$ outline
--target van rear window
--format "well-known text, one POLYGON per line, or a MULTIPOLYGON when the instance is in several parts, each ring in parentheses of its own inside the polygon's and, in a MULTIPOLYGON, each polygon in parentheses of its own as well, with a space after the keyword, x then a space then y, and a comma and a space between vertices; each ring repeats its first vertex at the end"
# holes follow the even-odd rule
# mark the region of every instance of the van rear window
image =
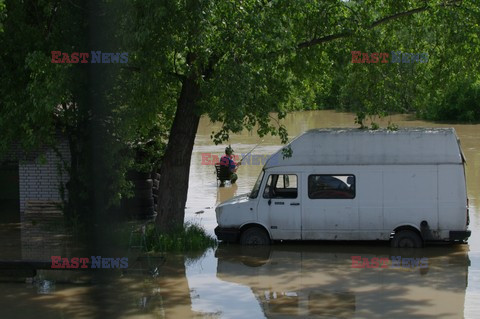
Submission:
POLYGON ((355 175, 336 175, 320 174, 318 175, 309 175, 308 180, 308 195, 310 199, 351 199, 355 197, 355 175))

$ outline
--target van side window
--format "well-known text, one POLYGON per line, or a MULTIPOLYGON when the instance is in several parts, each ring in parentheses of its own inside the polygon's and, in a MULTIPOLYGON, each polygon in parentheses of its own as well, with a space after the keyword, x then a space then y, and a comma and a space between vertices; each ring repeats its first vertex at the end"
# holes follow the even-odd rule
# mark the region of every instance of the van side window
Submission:
POLYGON ((308 195, 310 199, 351 199, 355 197, 355 175, 329 175, 323 174, 321 175, 309 175, 308 180, 308 195))
POLYGON ((265 198, 297 198, 297 176, 292 174, 273 174, 268 177, 263 196, 265 198))

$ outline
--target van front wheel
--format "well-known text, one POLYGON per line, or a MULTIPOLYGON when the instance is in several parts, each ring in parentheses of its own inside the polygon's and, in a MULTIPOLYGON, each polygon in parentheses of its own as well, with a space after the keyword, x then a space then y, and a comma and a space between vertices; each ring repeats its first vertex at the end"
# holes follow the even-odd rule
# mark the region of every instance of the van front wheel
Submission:
POLYGON ((251 227, 242 232, 240 239, 240 244, 245 245, 266 245, 270 244, 270 239, 268 234, 265 230, 260 228, 261 227, 251 227))
POLYGON ((392 240, 391 245, 392 247, 399 248, 420 248, 424 245, 421 238, 418 234, 413 231, 409 230, 401 230, 397 232, 396 231, 392 240))

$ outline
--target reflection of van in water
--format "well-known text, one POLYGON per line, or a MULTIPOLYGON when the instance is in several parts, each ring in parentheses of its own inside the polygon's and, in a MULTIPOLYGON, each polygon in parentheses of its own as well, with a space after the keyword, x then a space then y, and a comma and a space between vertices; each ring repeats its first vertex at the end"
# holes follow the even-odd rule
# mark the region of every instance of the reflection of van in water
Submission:
POLYGON ((243 244, 268 244, 272 240, 391 240, 393 247, 421 247, 425 241, 465 242, 471 234, 467 228, 469 221, 463 155, 454 129, 413 129, 365 131, 356 129, 310 130, 293 140, 289 145, 293 152, 291 157, 284 157, 281 149, 272 156, 265 165, 250 194, 235 197, 217 206, 216 213, 218 227, 214 230, 218 238, 224 241, 239 241, 243 244))
POLYGON ((463 318, 470 260, 466 248, 457 246, 449 247, 433 247, 420 250, 409 250, 378 246, 314 245, 277 245, 260 247, 220 245, 215 254, 218 259, 217 268, 217 278, 223 281, 239 284, 250 288, 254 297, 264 312, 266 318, 329 318, 463 318), (402 255, 402 258, 427 258, 428 268, 393 268, 390 262, 387 268, 352 268, 352 258, 355 254, 370 259, 402 255))

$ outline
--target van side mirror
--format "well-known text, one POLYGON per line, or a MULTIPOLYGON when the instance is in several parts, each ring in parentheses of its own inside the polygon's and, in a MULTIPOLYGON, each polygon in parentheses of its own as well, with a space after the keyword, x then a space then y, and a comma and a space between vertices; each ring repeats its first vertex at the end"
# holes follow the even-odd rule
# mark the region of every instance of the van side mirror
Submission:
POLYGON ((288 175, 284 175, 284 188, 288 188, 289 186, 289 177, 288 175))

